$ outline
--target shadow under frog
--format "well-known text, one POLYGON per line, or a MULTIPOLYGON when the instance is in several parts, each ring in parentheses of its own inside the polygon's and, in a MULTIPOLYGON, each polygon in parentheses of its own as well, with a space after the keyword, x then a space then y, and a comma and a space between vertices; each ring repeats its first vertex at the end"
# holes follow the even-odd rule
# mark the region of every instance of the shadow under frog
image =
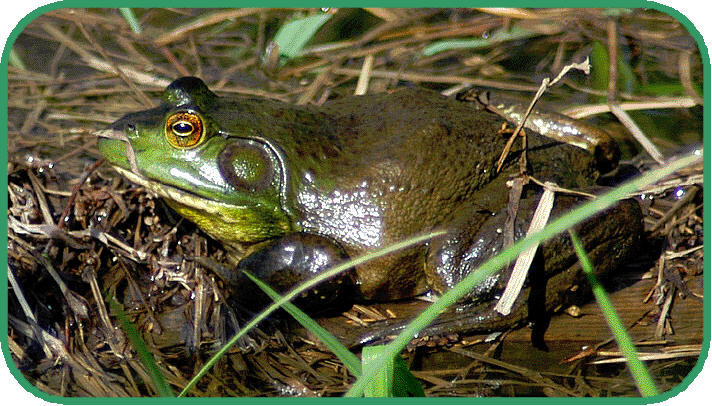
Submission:
MULTIPOLYGON (((266 99, 217 97, 199 78, 185 77, 172 82, 164 93, 160 107, 127 115, 99 133, 99 150, 121 174, 161 196, 174 209, 224 245, 237 265, 234 271, 222 276, 231 284, 231 297, 251 310, 258 310, 270 302, 240 271, 246 269, 272 286, 278 293, 345 260, 431 230, 446 229, 445 236, 368 262, 319 286, 294 302, 310 313, 347 308, 354 302, 388 301, 447 291, 502 249, 508 197, 507 178, 517 173, 520 143, 516 142, 500 173, 494 169, 509 135, 499 133, 504 119, 467 103, 448 99, 428 90, 407 88, 384 94, 350 97, 325 102, 322 106, 296 106, 266 99)), ((559 235, 542 246, 527 288, 522 292, 511 314, 505 317, 491 309, 508 281, 509 269, 503 269, 461 299, 461 311, 447 315, 422 334, 502 330, 528 319, 536 308, 544 314, 563 301, 568 289, 583 279, 567 235, 559 235)), ((628 199, 575 228, 598 270, 603 274, 621 265, 642 234, 642 213, 637 203, 628 199)), ((594 191, 598 174, 595 157, 583 150, 530 132, 528 136, 530 174, 542 181, 552 181, 565 188, 594 191)), ((514 224, 515 239, 524 235, 541 192, 536 186, 526 186, 514 224)), ((582 197, 557 194, 552 216, 557 216, 584 201, 582 197)), ((401 328, 388 326, 377 334, 364 337, 359 343, 374 341, 401 328)))

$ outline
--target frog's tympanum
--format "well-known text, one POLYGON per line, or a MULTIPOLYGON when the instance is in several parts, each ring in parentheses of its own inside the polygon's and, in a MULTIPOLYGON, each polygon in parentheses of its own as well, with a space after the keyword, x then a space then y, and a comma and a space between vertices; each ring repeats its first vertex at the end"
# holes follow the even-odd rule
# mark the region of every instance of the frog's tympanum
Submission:
MULTIPOLYGON (((217 97, 200 79, 186 76, 168 85, 160 107, 127 115, 100 133, 99 150, 122 175, 161 196, 171 207, 224 245, 237 262, 236 271, 224 277, 233 285, 232 295, 251 309, 266 304, 239 270, 249 270, 283 293, 298 282, 347 259, 431 230, 444 229, 448 233, 434 240, 361 265, 351 273, 320 285, 296 303, 309 311, 338 308, 355 300, 378 301, 410 297, 430 291, 445 292, 502 249, 508 199, 507 179, 519 170, 520 142, 516 142, 499 174, 494 168, 510 134, 501 134, 503 118, 465 102, 451 100, 429 90, 404 88, 391 93, 341 98, 325 102, 322 106, 297 106, 265 99, 217 97)), ((529 292, 523 290, 512 314, 505 317, 490 309, 508 280, 508 271, 504 269, 462 299, 469 309, 456 327, 467 331, 503 328, 525 319, 532 310, 531 296, 538 290, 541 309, 552 309, 582 273, 566 233, 544 244, 530 273, 529 292)), ((635 201, 624 201, 575 228, 598 269, 603 272, 619 266, 642 232, 641 210, 635 201)), ((531 176, 569 189, 594 190, 598 174, 593 155, 576 147, 529 132, 528 155, 531 176)), ((524 235, 541 192, 538 186, 526 186, 515 223, 515 239, 524 235)), ((562 193, 555 198, 554 217, 585 199, 562 193)))

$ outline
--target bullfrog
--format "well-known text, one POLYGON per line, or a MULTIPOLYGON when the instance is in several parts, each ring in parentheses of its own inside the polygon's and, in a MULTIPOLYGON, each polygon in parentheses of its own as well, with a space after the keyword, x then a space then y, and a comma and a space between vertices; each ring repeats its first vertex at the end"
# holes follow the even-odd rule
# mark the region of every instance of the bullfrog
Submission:
MULTIPOLYGON (((197 77, 183 77, 168 85, 158 108, 128 114, 98 133, 100 153, 125 177, 162 197, 172 208, 225 246, 236 266, 224 276, 238 301, 249 307, 262 307, 268 302, 243 275, 242 269, 253 273, 282 293, 297 283, 347 259, 431 230, 446 230, 442 236, 367 263, 322 284, 296 302, 309 312, 340 308, 355 301, 388 301, 447 291, 503 248, 509 191, 505 182, 519 170, 520 143, 515 143, 500 172, 495 167, 509 135, 501 133, 503 118, 466 102, 450 99, 423 88, 403 88, 390 93, 337 98, 316 106, 299 106, 263 98, 218 97, 197 77)), ((606 272, 619 266, 638 241, 642 231, 642 212, 636 202, 628 199, 576 228, 599 271, 606 272)), ((595 157, 583 149, 529 132, 528 137, 529 174, 542 181, 549 181, 567 189, 596 191, 599 174, 595 157)), ((527 318, 533 302, 524 291, 509 316, 491 310, 508 279, 509 269, 503 269, 462 299, 462 315, 446 327, 473 331, 503 328, 527 318)), ((541 294, 541 306, 550 310, 582 275, 567 235, 560 235, 542 246, 527 286, 541 294)), ((514 223, 514 239, 524 235, 542 190, 534 184, 525 186, 514 223)), ((555 199, 554 218, 586 199, 577 195, 561 194, 555 199)))

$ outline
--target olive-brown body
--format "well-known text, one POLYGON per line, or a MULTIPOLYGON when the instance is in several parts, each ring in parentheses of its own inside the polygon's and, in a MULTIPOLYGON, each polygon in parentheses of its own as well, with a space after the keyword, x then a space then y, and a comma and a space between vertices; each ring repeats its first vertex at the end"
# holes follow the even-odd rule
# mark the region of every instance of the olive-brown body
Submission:
MULTIPOLYGON (((165 92, 163 104, 156 109, 129 114, 101 133, 100 148, 107 159, 129 178, 164 197, 170 205, 232 251, 241 268, 255 272, 283 292, 300 280, 339 262, 431 230, 446 230, 446 236, 358 266, 348 288, 356 291, 347 294, 367 300, 393 300, 432 291, 443 292, 477 269, 478 265, 501 250, 508 197, 507 179, 518 172, 521 143, 516 141, 501 172, 496 172, 496 163, 510 134, 501 132, 503 119, 469 103, 452 100, 424 89, 401 89, 388 94, 347 97, 315 106, 296 106, 264 99, 220 98, 208 90, 202 80, 184 77, 172 83, 165 92)), ((581 149, 529 132, 528 155, 530 174, 542 181, 552 181, 565 188, 591 190, 598 176, 594 156, 581 149)), ((617 267, 640 236, 640 208, 631 200, 583 224, 587 248, 606 269, 617 267)), ((563 236, 542 247, 542 263, 548 276, 570 269, 576 261, 568 239, 563 236)), ((525 231, 539 193, 539 186, 526 186, 515 226, 515 237, 520 237, 525 231)), ((474 302, 494 299, 506 282, 506 270, 465 299, 474 302)), ((316 310, 339 301, 339 281, 313 297, 316 310)), ((583 198, 566 196, 556 200, 555 216, 578 204, 583 198)))

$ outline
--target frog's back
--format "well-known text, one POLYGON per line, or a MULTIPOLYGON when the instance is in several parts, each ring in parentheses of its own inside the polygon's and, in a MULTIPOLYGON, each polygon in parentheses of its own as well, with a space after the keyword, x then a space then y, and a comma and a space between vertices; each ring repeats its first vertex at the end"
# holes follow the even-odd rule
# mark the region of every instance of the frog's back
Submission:
MULTIPOLYGON (((299 165, 302 171, 312 171, 305 177, 313 179, 318 192, 339 191, 341 196, 351 193, 372 202, 372 207, 380 210, 378 217, 385 223, 384 242, 388 243, 433 227, 444 221, 458 204, 469 200, 473 194, 498 176, 495 171, 496 163, 510 135, 501 133, 502 119, 493 114, 475 109, 473 104, 451 100, 427 89, 403 89, 388 95, 372 95, 346 98, 326 103, 322 109, 336 120, 335 131, 331 132, 328 144, 336 146, 332 155, 321 155, 322 161, 299 165)), ((593 159, 587 152, 534 135, 529 140, 535 175, 540 172, 536 166, 539 162, 555 175, 554 180, 562 186, 578 187, 594 177, 593 159), (547 149, 541 160, 537 148, 547 149), (580 166, 574 169, 570 162, 579 162, 580 166)), ((517 142, 508 161, 509 165, 517 159, 521 144, 517 142)))
MULTIPOLYGON (((347 98, 325 103, 322 110, 337 118, 337 130, 331 135, 340 152, 330 159, 326 176, 347 179, 355 174, 369 174, 371 168, 378 168, 382 172, 387 168, 397 176, 388 177, 391 183, 409 183, 414 188, 436 185, 430 192, 440 191, 466 193, 477 190, 497 176, 495 166, 512 132, 502 134, 503 119, 491 113, 477 109, 474 104, 452 100, 430 90, 406 88, 387 95, 380 94, 347 98)), ((538 156, 545 155, 547 167, 556 166, 555 170, 559 175, 551 174, 559 184, 578 187, 595 176, 594 158, 585 151, 530 133, 529 144, 533 165, 538 165, 538 156), (579 166, 572 168, 571 161, 581 161, 579 166)), ((507 163, 511 164, 518 158, 521 142, 514 145, 507 163)))

